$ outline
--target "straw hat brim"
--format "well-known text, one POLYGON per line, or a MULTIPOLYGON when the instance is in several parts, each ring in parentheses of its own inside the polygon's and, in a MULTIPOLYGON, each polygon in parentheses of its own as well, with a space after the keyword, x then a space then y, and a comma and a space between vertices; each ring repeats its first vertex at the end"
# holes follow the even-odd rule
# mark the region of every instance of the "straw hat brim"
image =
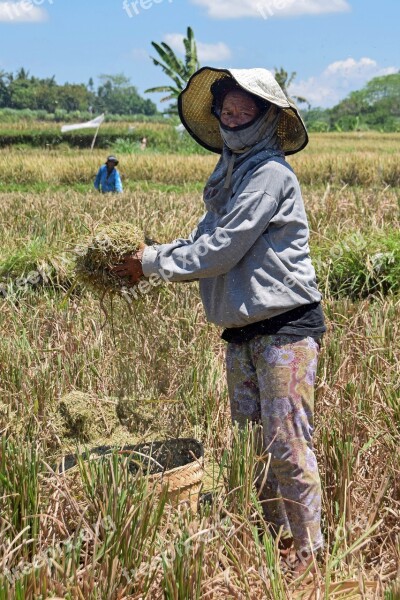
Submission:
POLYGON ((186 87, 180 94, 178 98, 178 108, 181 121, 189 133, 200 145, 209 150, 221 154, 223 147, 223 142, 219 128, 219 121, 211 112, 213 97, 211 91, 212 84, 218 80, 227 77, 233 78, 244 90, 282 108, 277 130, 283 152, 287 155, 293 154, 303 149, 308 144, 308 135, 303 121, 295 105, 285 95, 271 72, 264 69, 218 69, 210 67, 201 67, 189 80, 186 87))

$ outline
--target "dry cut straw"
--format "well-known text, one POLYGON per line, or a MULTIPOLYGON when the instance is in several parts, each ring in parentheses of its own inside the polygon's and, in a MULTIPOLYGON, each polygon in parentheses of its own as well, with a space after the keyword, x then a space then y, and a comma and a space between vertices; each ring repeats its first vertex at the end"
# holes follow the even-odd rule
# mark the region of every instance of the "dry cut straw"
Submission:
POLYGON ((121 292, 122 288, 130 285, 129 278, 118 276, 112 272, 111 268, 121 262, 125 256, 136 252, 144 245, 145 235, 139 228, 129 223, 115 222, 108 224, 100 225, 95 229, 94 234, 79 244, 76 248, 75 272, 77 281, 97 292, 113 294, 121 292))

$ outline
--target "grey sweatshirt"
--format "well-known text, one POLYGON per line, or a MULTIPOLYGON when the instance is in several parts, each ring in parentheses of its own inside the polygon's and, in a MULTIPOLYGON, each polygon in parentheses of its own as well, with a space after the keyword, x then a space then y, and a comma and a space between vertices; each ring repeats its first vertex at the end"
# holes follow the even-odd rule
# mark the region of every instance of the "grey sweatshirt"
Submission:
POLYGON ((274 157, 247 173, 235 193, 228 200, 222 210, 215 211, 208 210, 188 239, 178 239, 169 244, 147 247, 143 255, 142 266, 145 277, 158 275, 173 282, 199 280, 201 297, 208 320, 225 328, 240 327, 276 316, 299 306, 320 301, 321 297, 316 284, 315 273, 309 254, 309 231, 304 206, 298 181, 290 166, 283 158, 274 157))

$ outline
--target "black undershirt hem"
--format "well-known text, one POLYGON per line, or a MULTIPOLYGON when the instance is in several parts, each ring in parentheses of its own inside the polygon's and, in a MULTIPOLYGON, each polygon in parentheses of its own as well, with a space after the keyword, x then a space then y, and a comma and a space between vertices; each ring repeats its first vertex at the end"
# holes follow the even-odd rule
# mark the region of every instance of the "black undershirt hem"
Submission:
POLYGON ((268 319, 237 328, 228 328, 223 331, 221 338, 226 341, 232 343, 244 343, 249 341, 259 335, 293 335, 301 337, 311 337, 318 341, 326 331, 323 313, 320 302, 315 302, 310 304, 304 305, 268 319))

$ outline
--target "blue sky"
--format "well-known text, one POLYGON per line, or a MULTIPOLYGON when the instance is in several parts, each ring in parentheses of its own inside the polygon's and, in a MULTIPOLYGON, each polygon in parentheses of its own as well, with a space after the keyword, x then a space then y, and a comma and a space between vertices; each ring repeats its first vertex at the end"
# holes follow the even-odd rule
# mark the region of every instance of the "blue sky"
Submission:
MULTIPOLYGON (((178 54, 182 49, 181 39, 189 24, 194 30, 202 65, 243 68, 249 67, 284 68, 298 73, 290 93, 306 96, 313 106, 331 106, 354 89, 358 89, 374 76, 398 71, 400 67, 400 45, 398 41, 398 29, 400 21, 400 2, 395 0, 293 0, 24 0, 0 0, 0 70, 13 71, 23 66, 36 76, 55 76, 58 82, 87 82, 91 75, 96 82, 99 74, 124 72, 142 94, 146 88, 168 83, 162 71, 151 63, 149 56, 152 52, 151 41, 167 41, 178 54)), ((161 95, 153 94, 149 98, 158 103, 161 95)))

